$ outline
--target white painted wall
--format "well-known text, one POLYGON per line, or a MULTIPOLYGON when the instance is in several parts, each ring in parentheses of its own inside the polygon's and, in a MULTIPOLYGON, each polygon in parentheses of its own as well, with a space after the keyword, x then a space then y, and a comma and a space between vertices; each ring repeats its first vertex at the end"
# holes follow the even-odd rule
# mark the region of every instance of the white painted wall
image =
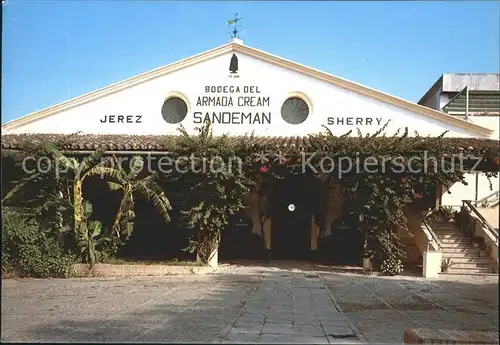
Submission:
POLYGON ((482 173, 474 173, 470 174, 465 174, 465 180, 467 185, 460 183, 455 183, 449 190, 451 194, 447 193, 444 188, 441 200, 441 204, 447 206, 462 206, 462 200, 470 200, 474 201, 479 200, 489 195, 493 192, 499 190, 499 182, 498 178, 492 178, 491 180, 493 189, 491 189, 487 177, 482 173), (477 200, 476 197, 476 185, 477 187, 477 200), (476 181, 476 175, 478 175, 477 184, 476 181))
POLYGON ((430 93, 425 100, 421 103, 420 102, 418 103, 422 105, 436 110, 440 110, 443 108, 440 106, 441 98, 441 88, 437 88, 434 92, 430 93))
POLYGON ((490 137, 491 139, 500 140, 500 116, 471 116, 470 118, 469 116, 469 121, 477 125, 493 130, 493 134, 490 137))
POLYGON ((500 208, 498 203, 496 206, 490 207, 477 207, 478 210, 481 214, 488 222, 494 228, 498 229, 499 227, 499 212, 500 208))
MULTIPOLYGON (((143 83, 73 108, 10 130, 4 130, 4 134, 11 133, 74 133, 80 130, 84 133, 115 134, 176 134, 178 125, 168 124, 162 119, 161 110, 164 100, 172 93, 179 93, 185 96, 189 103, 188 115, 182 123, 190 133, 200 125, 194 123, 193 111, 210 112, 228 111, 233 112, 271 112, 271 124, 214 124, 215 134, 229 133, 233 135, 240 135, 255 131, 255 135, 278 136, 306 135, 323 131, 322 125, 326 125, 328 117, 360 118, 364 120, 368 117, 379 120, 381 125, 391 118, 387 133, 392 134, 399 128, 409 127, 411 136, 416 129, 421 135, 438 135, 447 130, 451 130, 448 136, 472 136, 471 133, 408 111, 341 88, 308 76, 279 67, 238 52, 239 65, 238 78, 230 78, 228 68, 232 53, 224 55, 143 83), (258 87, 260 94, 232 94, 234 102, 240 96, 256 96, 269 97, 270 107, 238 107, 236 103, 232 108, 224 107, 196 107, 197 98, 205 95, 205 86, 225 86, 253 86, 258 87), (286 123, 281 117, 280 111, 283 101, 296 91, 305 94, 310 100, 311 112, 307 120, 301 124, 293 125, 286 123), (100 123, 101 118, 108 115, 141 116, 141 123, 100 123)), ((356 135, 356 119, 353 125, 337 125, 327 126, 336 134, 341 135, 352 129, 356 135)), ((363 133, 372 133, 379 129, 379 124, 360 126, 363 133)))

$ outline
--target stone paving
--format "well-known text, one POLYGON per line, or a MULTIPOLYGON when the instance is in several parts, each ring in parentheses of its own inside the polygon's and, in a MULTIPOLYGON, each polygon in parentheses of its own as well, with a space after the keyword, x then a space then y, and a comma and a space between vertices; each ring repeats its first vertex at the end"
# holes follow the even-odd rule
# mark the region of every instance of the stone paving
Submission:
POLYGON ((4 280, 2 286, 2 341, 49 342, 203 342, 221 339, 221 333, 235 320, 243 303, 259 283, 261 277, 233 276, 229 280, 222 276, 217 277, 205 276, 170 276, 111 279, 65 279, 43 280, 4 280))
POLYGON ((31 342, 130 342, 293 343, 401 343, 406 328, 439 328, 498 331, 498 277, 467 277, 430 280, 417 277, 376 277, 347 273, 333 269, 296 263, 276 262, 269 265, 225 265, 215 274, 200 276, 175 276, 107 279, 101 278, 38 280, 2 280, 2 341, 31 342))
POLYGON ((332 293, 343 312, 370 343, 388 343, 401 342, 405 330, 409 328, 419 328, 465 330, 490 331, 498 332, 498 277, 473 277, 463 276, 450 280, 445 278, 432 280, 418 277, 381 277, 363 276, 325 272, 321 274, 326 285, 332 293))
POLYGON ((288 343, 292 342, 301 343, 326 344, 339 342, 346 343, 360 343, 359 339, 351 327, 348 319, 337 310, 332 301, 329 292, 321 281, 317 274, 299 269, 288 269, 275 274, 265 275, 263 280, 254 293, 247 301, 240 314, 225 338, 229 342, 239 342, 243 341, 269 343, 273 342, 288 343))

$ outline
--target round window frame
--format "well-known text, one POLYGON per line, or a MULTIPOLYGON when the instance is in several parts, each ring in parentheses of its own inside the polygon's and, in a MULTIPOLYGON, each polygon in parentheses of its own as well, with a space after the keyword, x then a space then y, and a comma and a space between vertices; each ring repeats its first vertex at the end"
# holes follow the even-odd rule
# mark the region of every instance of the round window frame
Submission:
POLYGON ((313 108, 312 103, 309 98, 305 93, 297 91, 295 91, 287 94, 287 95, 284 99, 281 104, 280 113, 282 120, 286 123, 290 125, 300 125, 306 122, 312 114, 313 112, 313 108), (281 109, 287 100, 292 99, 293 98, 297 98, 303 101, 307 106, 309 111, 307 116, 304 121, 303 121, 299 123, 292 123, 288 122, 283 118, 283 114, 281 113, 281 109))
POLYGON ((174 92, 170 92, 164 99, 160 107, 160 113, 162 117, 162 118, 167 124, 172 125, 179 124, 185 120, 187 116, 191 109, 190 104, 186 96, 182 93, 175 91, 174 92), (163 107, 168 100, 172 99, 173 98, 178 98, 182 100, 186 105, 187 111, 186 109, 186 114, 182 120, 178 122, 174 123, 167 122, 162 111, 163 107))

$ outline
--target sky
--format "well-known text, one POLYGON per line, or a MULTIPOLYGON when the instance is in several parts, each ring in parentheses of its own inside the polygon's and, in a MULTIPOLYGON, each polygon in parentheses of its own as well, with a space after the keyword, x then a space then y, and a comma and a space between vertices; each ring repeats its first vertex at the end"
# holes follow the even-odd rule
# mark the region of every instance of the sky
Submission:
POLYGON ((8 0, 3 6, 2 57, 2 123, 136 75, 227 43, 231 37, 227 22, 237 11, 242 19, 244 44, 379 90, 416 103, 443 73, 500 73, 500 2, 431 1, 421 2, 350 2, 338 1, 299 2, 271 1, 264 2, 210 1, 91 1, 71 0, 47 1, 8 0))

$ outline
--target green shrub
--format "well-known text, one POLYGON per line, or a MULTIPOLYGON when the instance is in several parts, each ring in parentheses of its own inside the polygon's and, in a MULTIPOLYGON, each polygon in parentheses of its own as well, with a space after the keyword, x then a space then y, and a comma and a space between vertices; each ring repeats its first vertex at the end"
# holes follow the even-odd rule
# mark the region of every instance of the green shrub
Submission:
POLYGON ((399 236, 396 232, 388 230, 380 232, 377 235, 378 248, 377 248, 379 263, 380 261, 380 271, 385 275, 393 276, 399 274, 403 271, 403 260, 406 254, 400 242, 399 236))
POLYGON ((393 276, 398 274, 402 272, 403 270, 403 265, 401 259, 398 258, 394 256, 392 256, 382 260, 380 269, 383 274, 386 275, 393 276))
POLYGON ((70 275, 72 266, 74 259, 71 255, 64 253, 60 246, 58 238, 46 231, 41 230, 34 220, 28 216, 4 209, 2 220, 2 263, 4 273, 13 273, 20 276, 27 276, 40 278, 53 277, 66 277, 70 275))

